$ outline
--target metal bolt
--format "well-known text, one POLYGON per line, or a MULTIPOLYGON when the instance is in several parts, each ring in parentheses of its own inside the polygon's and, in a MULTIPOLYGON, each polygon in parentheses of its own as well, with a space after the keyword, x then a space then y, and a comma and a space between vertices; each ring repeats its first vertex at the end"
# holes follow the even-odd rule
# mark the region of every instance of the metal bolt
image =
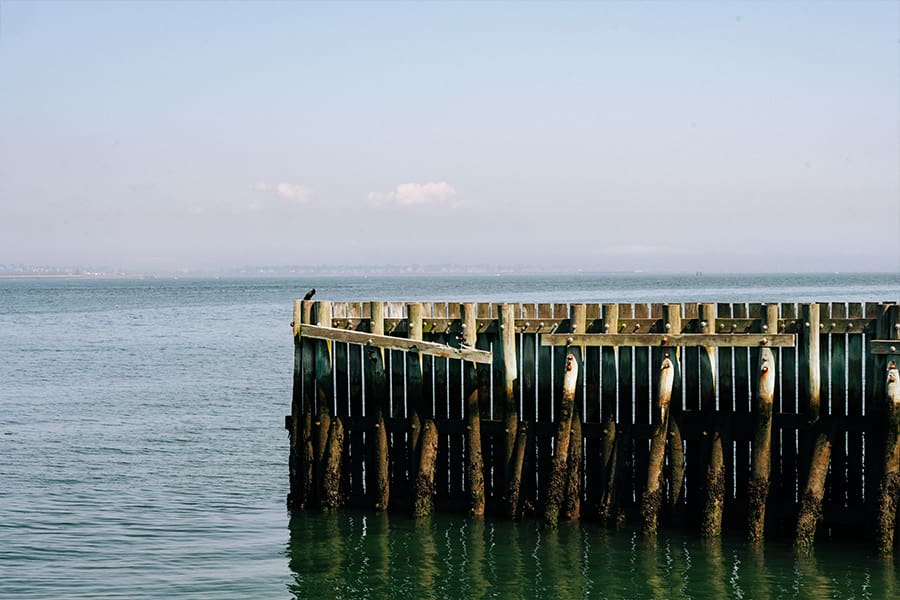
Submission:
POLYGON ((568 337, 566 341, 567 343, 567 345, 572 345, 574 341, 573 337, 568 337))
POLYGON ((605 332, 608 332, 610 327, 609 324, 604 324, 604 328, 603 326, 605 332))
POLYGON ((665 326, 666 331, 671 330, 671 325, 670 323, 666 323, 665 326))
POLYGON ((768 325, 764 324, 762 327, 763 331, 768 331, 769 328, 768 325))
POLYGON ((890 351, 893 352, 891 353, 896 352, 896 346, 890 346, 890 351))

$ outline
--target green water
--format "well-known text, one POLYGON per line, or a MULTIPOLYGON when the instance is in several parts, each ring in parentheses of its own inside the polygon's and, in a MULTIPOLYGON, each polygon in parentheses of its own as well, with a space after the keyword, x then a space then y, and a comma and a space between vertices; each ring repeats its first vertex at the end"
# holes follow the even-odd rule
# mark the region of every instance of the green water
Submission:
POLYGON ((896 598, 900 592, 897 569, 892 560, 875 559, 867 547, 824 543, 810 553, 795 554, 789 545, 771 542, 761 549, 729 536, 718 540, 701 540, 695 535, 668 531, 649 539, 631 529, 613 530, 589 524, 564 524, 556 531, 546 531, 538 524, 442 515, 420 521, 404 517, 347 510, 330 514, 315 512, 295 514, 291 520, 290 565, 295 577, 290 589, 299 597, 516 598, 738 598, 751 599, 800 598, 896 598))

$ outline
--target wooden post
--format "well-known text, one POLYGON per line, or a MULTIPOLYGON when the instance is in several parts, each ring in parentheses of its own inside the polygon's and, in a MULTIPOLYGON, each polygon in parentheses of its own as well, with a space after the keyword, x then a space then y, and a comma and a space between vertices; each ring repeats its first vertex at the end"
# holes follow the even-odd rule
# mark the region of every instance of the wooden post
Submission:
MULTIPOLYGON (((313 340, 308 340, 301 337, 299 341, 301 354, 303 412, 300 436, 300 476, 301 480, 300 501, 300 508, 312 507, 315 503, 317 491, 315 487, 314 410, 315 402, 315 344, 313 340)), ((304 299, 301 303, 300 323, 311 323, 313 302, 304 299)), ((298 323, 295 319, 295 329, 298 323)))
POLYGON ((882 554, 893 553, 895 524, 900 488, 900 376, 896 362, 891 361, 887 367, 886 388, 886 407, 887 411, 885 445, 883 456, 884 466, 879 492, 876 538, 878 552, 882 554))
POLYGON ((327 509, 334 509, 339 507, 343 500, 341 490, 344 439, 345 435, 342 419, 336 416, 331 422, 326 449, 323 459, 323 468, 321 506, 327 509))
POLYGON ((574 408, 575 390, 577 382, 579 367, 574 355, 568 354, 566 358, 565 373, 563 379, 563 391, 557 421, 556 433, 551 472, 547 488, 544 519, 545 525, 551 528, 557 528, 560 508, 564 496, 567 474, 567 463, 572 419, 574 408))
MULTIPOLYGON (((424 396, 423 389, 422 358, 421 354, 411 351, 406 353, 407 405, 410 424, 409 443, 410 479, 414 482, 417 478, 419 458, 419 442, 424 418, 422 405, 424 396)), ((423 340, 423 306, 419 303, 408 303, 407 308, 408 336, 409 340, 423 340)))
POLYGON ((516 396, 517 366, 516 353, 515 304, 501 304, 498 322, 500 329, 501 376, 503 381, 503 396, 502 400, 504 425, 503 468, 505 481, 506 505, 507 517, 518 518, 522 461, 518 460, 519 455, 524 461, 524 447, 517 452, 517 445, 520 439, 524 445, 527 437, 519 435, 518 400, 516 396))
POLYGON ((809 472, 802 497, 798 516, 794 543, 796 547, 807 548, 813 544, 817 523, 822 517, 822 501, 824 496, 826 477, 832 449, 832 438, 835 425, 831 419, 826 419, 818 425, 809 466, 809 472))
MULTIPOLYGON (((676 347, 664 348, 664 353, 674 357, 673 364, 675 371, 673 375, 672 389, 669 394, 674 399, 669 406, 667 431, 668 435, 668 442, 667 446, 669 459, 671 485, 668 503, 672 511, 672 519, 680 525, 683 517, 683 491, 685 466, 684 447, 679 424, 683 408, 681 394, 682 385, 681 368, 682 360, 680 348, 676 347)), ((682 333, 682 322, 681 318, 682 304, 669 304, 665 306, 664 319, 664 327, 668 333, 677 334, 682 333)))
POLYGON ((758 402, 752 451, 751 470, 751 479, 749 483, 748 516, 749 536, 752 541, 762 541, 765 523, 765 511, 768 494, 771 455, 770 455, 774 391, 776 375, 774 356, 770 348, 763 348, 760 355, 758 374, 758 402))
POLYGON ((801 401, 805 402, 805 412, 810 423, 814 422, 820 417, 821 382, 820 345, 821 330, 820 323, 820 304, 815 304, 803 305, 801 316, 803 326, 800 347, 800 358, 801 362, 800 377, 800 385, 801 401))
POLYGON ((583 436, 581 420, 577 409, 575 409, 570 430, 570 439, 568 451, 566 487, 562 512, 564 520, 576 520, 580 518, 581 493, 581 470, 583 459, 583 436))
MULTIPOLYGON (((373 400, 367 404, 371 410, 374 406, 374 430, 372 434, 374 443, 374 467, 372 471, 372 500, 376 510, 388 510, 390 494, 388 442, 385 415, 388 411, 388 397, 384 350, 370 346, 366 351, 366 394, 373 400)), ((383 302, 370 302, 370 333, 377 335, 384 335, 385 306, 383 302)))
POLYGON ((706 476, 704 506, 701 521, 701 535, 708 538, 717 537, 721 535, 725 495, 725 472, 724 451, 725 439, 728 426, 727 417, 718 416, 710 434, 709 459, 706 476))
POLYGON ((669 409, 675 377, 675 367, 667 351, 664 356, 660 369, 659 383, 655 413, 653 417, 654 425, 651 443, 646 485, 642 501, 641 512, 642 529, 644 533, 655 534, 658 526, 658 513, 662 503, 663 485, 663 466, 668 428, 668 421, 669 409))
MULTIPOLYGON (((771 462, 772 419, 774 402, 774 396, 777 373, 774 354, 770 348, 765 347, 760 352, 758 376, 756 419, 752 451, 750 481, 748 485, 748 530, 750 540, 756 542, 763 540, 765 524, 765 510, 768 497, 771 462)), ((766 316, 765 327, 766 331, 777 332, 778 322, 778 304, 771 304, 766 307, 766 316)))
MULTIPOLYGON (((583 435, 581 426, 583 397, 582 392, 585 369, 581 368, 577 379, 573 405, 572 422, 568 449, 566 489, 565 488, 563 515, 566 520, 574 520, 580 518, 580 510, 582 489, 581 480, 581 469, 583 458, 583 435)), ((569 310, 569 332, 575 334, 584 334, 586 330, 586 306, 582 304, 572 304, 569 310)), ((584 347, 573 345, 567 351, 574 355, 577 364, 584 367, 584 347)))
MULTIPOLYGON (((317 408, 314 432, 314 466, 315 488, 319 494, 323 491, 325 469, 324 460, 331 428, 332 404, 334 400, 332 374, 332 345, 330 341, 319 340, 315 344, 315 384, 317 408)), ((316 325, 323 327, 332 327, 332 303, 328 301, 317 301, 315 305, 315 315, 316 325)), ((323 506, 326 499, 320 495, 318 503, 323 506)))
POLYGON ((423 427, 419 442, 419 461, 415 483, 414 517, 428 517, 433 512, 435 465, 438 442, 438 433, 436 425, 432 419, 425 419, 423 423, 423 427))
MULTIPOLYGON (((469 514, 475 516, 483 516, 485 508, 484 485, 484 476, 482 452, 478 376, 475 363, 465 361, 463 374, 466 417, 466 483, 469 499, 469 514)), ((462 306, 463 316, 463 338, 462 343, 470 347, 475 347, 477 338, 477 306, 473 303, 467 303, 462 306)))
MULTIPOLYGON (((618 347, 601 348, 602 376, 602 387, 601 396, 602 408, 601 413, 602 427, 601 432, 599 477, 600 481, 600 499, 598 509, 598 516, 601 521, 607 521, 613 516, 615 497, 616 433, 617 376, 618 364, 618 347)), ((604 333, 616 333, 618 329, 618 304, 603 304, 602 313, 604 333)))
MULTIPOLYGON (((888 361, 884 392, 885 404, 885 425, 882 475, 878 491, 878 507, 876 529, 876 540, 878 552, 885 555, 893 552, 895 527, 900 496, 900 373, 897 366, 898 354, 887 355, 888 361)), ((889 339, 900 339, 900 309, 897 305, 891 307, 886 317, 887 324, 894 327, 886 327, 889 339)), ((897 346, 891 346, 889 350, 893 351, 897 346)))

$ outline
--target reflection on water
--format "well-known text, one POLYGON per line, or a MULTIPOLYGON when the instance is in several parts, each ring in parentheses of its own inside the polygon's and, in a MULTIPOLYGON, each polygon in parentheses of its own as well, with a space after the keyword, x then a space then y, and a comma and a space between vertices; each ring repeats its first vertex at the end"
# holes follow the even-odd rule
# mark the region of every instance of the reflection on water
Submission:
POLYGON ((850 598, 894 598, 898 594, 896 561, 877 558, 863 545, 822 544, 813 553, 795 554, 789 544, 770 543, 762 548, 737 539, 707 540, 675 532, 648 538, 630 529, 612 530, 590 525, 564 524, 556 531, 544 531, 538 522, 513 523, 439 514, 423 521, 396 515, 346 511, 332 513, 298 512, 291 519, 287 554, 294 581, 288 587, 294 598, 649 598, 711 599, 850 598))

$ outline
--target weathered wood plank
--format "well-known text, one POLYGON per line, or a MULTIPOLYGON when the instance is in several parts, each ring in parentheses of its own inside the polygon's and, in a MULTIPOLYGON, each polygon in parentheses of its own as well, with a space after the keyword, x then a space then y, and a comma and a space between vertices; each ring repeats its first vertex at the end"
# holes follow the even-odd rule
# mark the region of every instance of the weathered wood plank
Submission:
POLYGON ((793 334, 732 334, 728 333, 716 334, 678 334, 658 333, 636 334, 601 334, 597 333, 581 334, 558 333, 540 335, 540 345, 551 346, 652 347, 732 347, 737 348, 770 347, 795 347, 797 336, 793 334))
POLYGON ((415 339, 405 339, 392 336, 376 335, 363 332, 340 330, 332 328, 308 325, 301 325, 301 335, 309 338, 353 343, 385 349, 409 352, 432 356, 463 360, 484 364, 490 364, 493 360, 491 352, 469 348, 453 348, 452 346, 415 339))

